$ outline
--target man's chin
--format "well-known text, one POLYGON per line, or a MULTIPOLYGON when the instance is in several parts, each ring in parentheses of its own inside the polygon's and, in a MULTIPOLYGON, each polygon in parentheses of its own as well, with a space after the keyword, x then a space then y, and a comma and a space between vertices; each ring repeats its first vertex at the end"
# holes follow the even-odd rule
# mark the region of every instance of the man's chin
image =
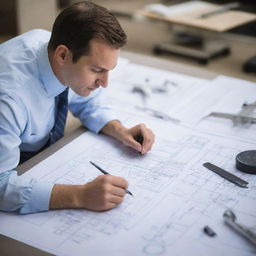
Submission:
POLYGON ((83 97, 86 97, 90 95, 91 93, 91 91, 86 91, 88 92, 83 92, 80 94, 79 95, 83 97))
POLYGON ((82 91, 80 95, 84 97, 89 96, 94 90, 87 89, 83 91, 82 91))
POLYGON ((81 91, 77 92, 78 95, 84 97, 88 96, 96 89, 91 89, 87 88, 81 91))

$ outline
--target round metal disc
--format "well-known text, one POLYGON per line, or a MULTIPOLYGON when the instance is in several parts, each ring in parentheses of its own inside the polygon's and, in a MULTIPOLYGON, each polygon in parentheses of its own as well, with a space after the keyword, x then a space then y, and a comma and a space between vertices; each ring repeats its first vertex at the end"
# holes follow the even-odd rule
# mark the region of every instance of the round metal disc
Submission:
POLYGON ((240 153, 236 156, 236 168, 241 171, 246 173, 255 174, 256 174, 256 150, 247 150, 249 151, 244 151, 240 153))

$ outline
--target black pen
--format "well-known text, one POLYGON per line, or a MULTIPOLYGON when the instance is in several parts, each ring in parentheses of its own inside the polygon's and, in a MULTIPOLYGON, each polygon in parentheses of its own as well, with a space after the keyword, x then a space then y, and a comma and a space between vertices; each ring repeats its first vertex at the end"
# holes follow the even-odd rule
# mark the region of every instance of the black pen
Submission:
MULTIPOLYGON (((104 170, 100 167, 94 163, 90 161, 89 161, 91 164, 104 174, 106 174, 104 175, 110 174, 104 170)), ((129 190, 125 189, 125 192, 130 195, 133 196, 133 195, 129 190)))
MULTIPOLYGON (((136 135, 134 139, 139 143, 142 145, 140 146, 142 146, 144 139, 141 133, 137 135, 136 135)), ((143 151, 139 152, 141 156, 142 152, 143 151)))

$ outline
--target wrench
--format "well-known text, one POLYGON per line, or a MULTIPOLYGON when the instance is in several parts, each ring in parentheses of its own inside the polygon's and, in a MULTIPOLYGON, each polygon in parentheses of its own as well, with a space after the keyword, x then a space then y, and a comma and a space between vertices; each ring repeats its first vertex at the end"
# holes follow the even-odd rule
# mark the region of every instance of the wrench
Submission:
POLYGON ((236 222, 236 215, 230 210, 226 210, 223 215, 224 220, 226 224, 238 233, 244 237, 248 240, 255 246, 256 246, 256 234, 253 232, 247 227, 243 225, 236 222))

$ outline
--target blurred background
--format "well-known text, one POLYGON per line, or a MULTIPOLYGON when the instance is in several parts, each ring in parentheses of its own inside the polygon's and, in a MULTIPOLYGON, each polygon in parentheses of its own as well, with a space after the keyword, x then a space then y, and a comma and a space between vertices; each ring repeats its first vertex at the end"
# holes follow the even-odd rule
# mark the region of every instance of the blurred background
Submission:
MULTIPOLYGON (((256 81, 256 72, 244 72, 243 68, 245 63, 254 56, 256 56, 256 22, 249 23, 226 32, 220 32, 200 31, 201 35, 208 39, 220 40, 229 46, 230 53, 210 60, 208 63, 200 63, 193 59, 172 54, 155 54, 154 49, 155 45, 162 42, 167 42, 171 41, 175 30, 180 29, 188 29, 178 27, 173 24, 146 18, 138 14, 138 11, 144 9, 146 5, 157 3, 169 5, 185 2, 187 1, 168 0, 163 1, 157 0, 95 0, 94 2, 99 4, 107 8, 117 17, 128 36, 128 42, 123 50, 149 55, 168 60, 177 61, 177 62, 201 67, 204 69, 216 72, 220 74, 231 76, 252 81, 256 81)), ((1 43, 19 34, 35 28, 42 28, 50 30, 56 16, 62 9, 76 1, 71 0, 0 0, 0 43, 1 43)), ((242 4, 238 8, 256 14, 256 1, 243 0, 238 3, 242 4)), ((229 1, 214 0, 209 2, 223 4, 229 1)))

